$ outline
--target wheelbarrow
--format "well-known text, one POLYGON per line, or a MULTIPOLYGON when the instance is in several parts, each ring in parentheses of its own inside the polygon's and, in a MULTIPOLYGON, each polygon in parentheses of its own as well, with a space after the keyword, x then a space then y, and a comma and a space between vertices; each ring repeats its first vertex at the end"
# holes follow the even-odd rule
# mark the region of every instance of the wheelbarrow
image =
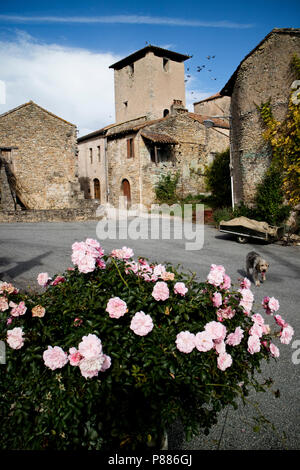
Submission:
POLYGON ((219 225, 219 231, 226 233, 233 234, 239 243, 245 243, 251 239, 259 239, 269 243, 273 242, 281 238, 284 234, 284 227, 272 226, 265 222, 260 222, 253 219, 249 219, 245 217, 239 217, 226 221, 221 221, 219 225))

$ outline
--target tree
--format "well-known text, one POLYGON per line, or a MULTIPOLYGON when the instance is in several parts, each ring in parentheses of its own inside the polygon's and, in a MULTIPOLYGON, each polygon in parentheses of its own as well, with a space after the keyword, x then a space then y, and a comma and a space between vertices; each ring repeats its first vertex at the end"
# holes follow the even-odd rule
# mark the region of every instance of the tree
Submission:
POLYGON ((231 192, 230 169, 230 153, 229 148, 222 152, 216 154, 214 160, 209 167, 208 166, 205 172, 205 178, 206 186, 207 190, 212 193, 212 199, 216 207, 226 207, 231 206, 231 192))

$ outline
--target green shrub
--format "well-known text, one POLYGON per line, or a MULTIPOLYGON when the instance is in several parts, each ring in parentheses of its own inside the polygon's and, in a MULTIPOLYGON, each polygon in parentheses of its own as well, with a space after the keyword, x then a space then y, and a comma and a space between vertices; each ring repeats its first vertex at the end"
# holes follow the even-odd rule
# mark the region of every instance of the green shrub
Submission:
POLYGON ((179 179, 179 171, 174 174, 170 172, 166 174, 161 174, 159 179, 156 183, 154 187, 157 202, 161 203, 165 203, 172 204, 178 201, 178 196, 176 192, 179 179))
POLYGON ((226 151, 222 152, 216 154, 214 159, 211 165, 206 169, 205 174, 205 179, 208 192, 209 190, 212 194, 212 200, 216 208, 217 207, 226 207, 231 205, 231 189, 230 166, 230 152, 228 148, 226 151))
MULTIPOLYGON (((188 439, 203 431, 207 434, 222 409, 229 404, 236 407, 240 396, 245 400, 250 390, 264 391, 267 384, 260 384, 256 376, 261 368, 261 363, 275 355, 271 341, 273 336, 280 339, 279 333, 266 328, 259 337, 252 337, 254 320, 251 316, 253 296, 248 286, 242 290, 230 286, 231 282, 222 266, 212 265, 206 282, 200 282, 168 266, 149 264, 145 260, 133 261, 133 251, 124 247, 106 256, 95 240, 88 239, 83 242, 73 244, 72 260, 76 267, 51 281, 47 273, 41 273, 37 279, 46 288, 42 293, 30 294, 19 292, 9 284, 0 284, 0 340, 7 343, 6 362, 0 368, 1 450, 17 450, 135 450, 143 447, 147 441, 155 442, 165 428, 177 421, 181 421, 188 439), (134 323, 142 312, 147 316, 146 324, 138 325, 134 323), (195 342, 201 332, 205 333, 205 343, 195 342), (178 342, 187 331, 188 341, 178 342), (231 333, 235 333, 233 343, 229 339, 231 333), (212 301, 217 299, 219 308, 212 301)), ((287 334, 282 334, 283 342, 287 343, 287 334)), ((266 297, 266 308, 271 308, 266 297)))
POLYGON ((214 210, 213 214, 213 218, 216 225, 217 227, 219 224, 222 220, 226 221, 231 220, 234 216, 233 217, 233 212, 231 207, 222 207, 224 208, 219 208, 214 210))

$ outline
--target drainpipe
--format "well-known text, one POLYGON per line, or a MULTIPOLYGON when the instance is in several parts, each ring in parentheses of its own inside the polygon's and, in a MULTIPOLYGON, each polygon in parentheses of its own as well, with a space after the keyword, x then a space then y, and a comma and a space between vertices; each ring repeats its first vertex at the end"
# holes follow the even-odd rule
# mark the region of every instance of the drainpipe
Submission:
POLYGON ((110 195, 108 180, 108 168, 107 151, 107 139, 105 136, 104 141, 104 155, 105 173, 105 178, 106 196, 106 201, 108 204, 109 200, 109 193, 110 195))

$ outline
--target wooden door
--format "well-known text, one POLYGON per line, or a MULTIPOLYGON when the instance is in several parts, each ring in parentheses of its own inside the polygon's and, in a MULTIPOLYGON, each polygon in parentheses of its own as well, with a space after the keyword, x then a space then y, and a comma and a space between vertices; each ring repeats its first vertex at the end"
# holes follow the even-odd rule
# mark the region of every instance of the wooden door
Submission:
POLYGON ((131 204, 131 193, 130 184, 128 180, 126 179, 125 178, 122 182, 122 188, 123 196, 125 196, 126 200, 126 207, 129 208, 131 204))
POLYGON ((98 179, 96 179, 98 178, 94 179, 94 198, 99 200, 101 199, 100 190, 100 183, 98 179))

